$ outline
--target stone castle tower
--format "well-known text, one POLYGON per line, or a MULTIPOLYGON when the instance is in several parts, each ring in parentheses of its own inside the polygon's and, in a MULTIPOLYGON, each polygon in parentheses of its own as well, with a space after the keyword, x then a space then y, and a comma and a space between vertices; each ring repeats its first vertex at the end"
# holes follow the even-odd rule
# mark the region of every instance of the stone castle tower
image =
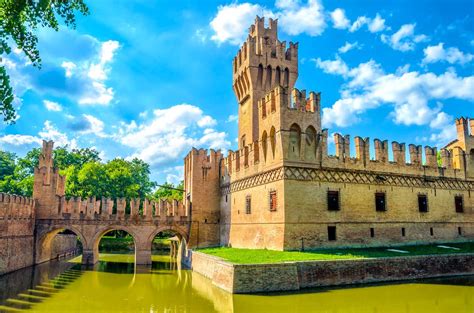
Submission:
POLYGON ((58 206, 60 197, 64 196, 65 192, 65 177, 59 174, 59 168, 54 167, 53 156, 53 141, 43 141, 42 151, 39 157, 39 164, 34 173, 34 180, 33 197, 37 203, 36 218, 41 219, 46 219, 57 216, 59 208, 58 206))
MULTIPOLYGON (((306 134, 307 140, 316 143, 317 133, 321 131, 320 112, 320 94, 311 92, 306 99, 306 91, 300 91, 294 88, 298 75, 298 44, 290 42, 288 48, 285 41, 281 42, 278 38, 277 29, 277 20, 269 19, 269 28, 265 27, 264 19, 257 16, 254 23, 249 29, 249 34, 233 61, 233 88, 238 101, 239 123, 239 149, 245 149, 245 146, 262 144, 265 160, 270 150, 275 161, 290 160, 301 161, 304 157, 300 158, 301 152, 298 143, 302 134, 306 134)), ((310 160, 314 160, 315 156, 309 150, 306 155, 310 160)))

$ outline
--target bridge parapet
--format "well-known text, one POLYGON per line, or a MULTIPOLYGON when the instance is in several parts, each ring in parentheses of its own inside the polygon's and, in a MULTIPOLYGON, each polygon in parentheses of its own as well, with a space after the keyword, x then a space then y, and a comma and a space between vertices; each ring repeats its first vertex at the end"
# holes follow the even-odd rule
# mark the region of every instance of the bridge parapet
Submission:
POLYGON ((0 193, 0 219, 25 218, 29 219, 34 217, 35 202, 34 199, 26 197, 4 193, 0 193))
POLYGON ((134 199, 128 200, 124 198, 119 198, 114 200, 109 198, 103 198, 99 200, 94 197, 85 199, 77 197, 67 199, 64 196, 58 197, 58 201, 59 205, 56 218, 61 219, 69 219, 122 220, 131 219, 153 221, 187 221, 189 217, 185 206, 182 201, 174 200, 148 200, 134 199))

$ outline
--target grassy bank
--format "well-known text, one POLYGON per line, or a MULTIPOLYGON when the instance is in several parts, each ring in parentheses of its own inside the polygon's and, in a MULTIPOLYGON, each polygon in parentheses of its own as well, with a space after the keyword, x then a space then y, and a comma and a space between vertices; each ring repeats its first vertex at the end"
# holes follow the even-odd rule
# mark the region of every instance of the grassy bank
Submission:
POLYGON ((383 248, 364 248, 342 249, 321 249, 301 252, 299 251, 278 251, 259 249, 248 249, 226 248, 227 247, 199 249, 198 251, 211 255, 219 257, 231 262, 240 264, 273 263, 295 261, 322 260, 333 260, 356 259, 390 257, 441 254, 466 253, 474 253, 474 242, 458 243, 446 244, 406 246, 383 248), (398 252, 392 250, 399 250, 398 252), (391 249, 392 251, 386 250, 391 249))

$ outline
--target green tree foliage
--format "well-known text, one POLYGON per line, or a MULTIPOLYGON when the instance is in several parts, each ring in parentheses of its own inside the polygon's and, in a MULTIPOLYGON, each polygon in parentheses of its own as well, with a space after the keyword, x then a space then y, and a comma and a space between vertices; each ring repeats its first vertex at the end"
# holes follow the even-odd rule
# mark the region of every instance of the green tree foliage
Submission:
MULTIPOLYGON (((130 161, 118 158, 105 163, 101 162, 98 151, 94 149, 72 149, 70 152, 66 146, 56 148, 53 152, 56 166, 60 169, 60 173, 66 176, 66 197, 76 196, 83 197, 103 197, 118 198, 122 197, 129 198, 144 198, 152 196, 152 192, 156 184, 149 179, 150 169, 148 164, 136 158, 130 161)), ((38 147, 27 153, 22 159, 11 153, 0 151, 0 191, 28 196, 32 196, 34 168, 38 166, 41 151, 38 147)))
POLYGON ((182 181, 176 186, 171 183, 165 183, 159 186, 153 194, 153 199, 169 199, 183 200, 184 193, 183 188, 184 190, 184 182, 182 181))
MULTIPOLYGON (((76 20, 75 16, 76 12, 86 15, 89 13, 88 9, 83 0, 0 0, 0 56, 9 55, 12 50, 11 44, 14 43, 18 49, 22 50, 31 62, 33 66, 40 68, 41 64, 40 54, 37 48, 38 39, 35 33, 38 28, 52 28, 58 32, 61 20, 66 26, 74 28, 76 24, 76 20)), ((14 122, 16 116, 13 104, 14 97, 8 74, 4 66, 0 66, 0 113, 3 117, 4 122, 10 123, 14 122)))

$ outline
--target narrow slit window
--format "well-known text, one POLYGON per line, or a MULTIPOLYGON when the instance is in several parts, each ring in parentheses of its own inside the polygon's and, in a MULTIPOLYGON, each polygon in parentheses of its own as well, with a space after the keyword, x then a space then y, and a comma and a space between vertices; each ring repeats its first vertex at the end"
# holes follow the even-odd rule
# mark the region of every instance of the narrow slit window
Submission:
POLYGON ((276 211, 277 209, 277 195, 276 191, 270 191, 269 196, 269 207, 270 211, 276 211))
POLYGON ((386 211, 386 196, 384 192, 379 192, 375 193, 375 201, 376 211, 381 212, 386 211))
POLYGON ((428 205, 427 196, 425 195, 418 195, 418 202, 419 212, 428 212, 428 205))
POLYGON ((375 232, 374 228, 370 228, 370 237, 373 238, 375 237, 375 232))
POLYGON ((463 197, 461 196, 455 196, 455 211, 458 213, 462 213, 464 212, 463 201, 463 197))
POLYGON ((462 228, 460 227, 458 227, 458 235, 461 236, 462 236, 462 228))
POLYGON ((328 226, 328 240, 331 241, 335 241, 336 239, 336 226, 328 226))
POLYGON ((327 198, 328 210, 333 211, 337 211, 340 209, 339 200, 339 192, 337 191, 328 191, 327 196, 327 198))
POLYGON ((405 237, 406 235, 405 228, 402 228, 401 231, 402 237, 405 237))
POLYGON ((434 236, 434 231, 432 227, 430 227, 430 235, 433 236, 434 236))
POLYGON ((247 196, 246 198, 246 202, 245 209, 246 214, 251 214, 251 196, 247 196))

